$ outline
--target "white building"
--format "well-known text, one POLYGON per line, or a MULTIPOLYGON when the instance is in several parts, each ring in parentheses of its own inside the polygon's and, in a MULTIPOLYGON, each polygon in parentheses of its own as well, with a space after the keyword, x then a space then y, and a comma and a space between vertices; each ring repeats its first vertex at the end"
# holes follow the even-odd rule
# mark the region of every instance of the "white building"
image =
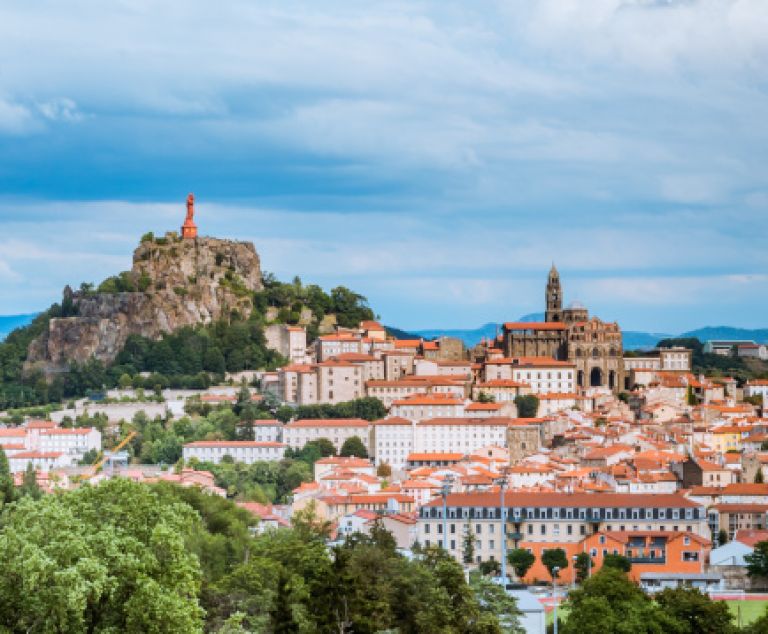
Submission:
POLYGON ((372 454, 376 465, 387 464, 396 470, 405 468, 408 455, 413 451, 414 433, 415 422, 405 418, 399 417, 389 417, 372 423, 372 438, 371 442, 372 454))
POLYGON ((369 446, 369 433, 370 425, 369 421, 361 419, 301 419, 286 424, 283 429, 283 442, 288 446, 294 449, 301 449, 307 442, 325 438, 331 441, 338 451, 347 439, 354 436, 359 437, 368 450, 369 446))
POLYGON ((271 419, 267 419, 265 420, 254 420, 252 423, 253 432, 254 436, 253 440, 259 442, 282 442, 282 432, 283 424, 279 421, 271 419))
POLYGON ((284 456, 286 445, 278 442, 236 441, 197 441, 183 445, 183 457, 185 461, 195 458, 202 462, 220 463, 225 456, 229 456, 236 462, 241 462, 247 464, 264 461, 280 461, 284 456))
POLYGON ((44 472, 54 468, 76 466, 83 458, 86 453, 92 450, 101 450, 102 444, 101 433, 94 428, 63 428, 51 421, 31 421, 24 426, 12 428, 0 429, 0 444, 8 457, 11 472, 25 471, 29 462, 37 469, 44 472))
POLYGON ((519 383, 527 383, 532 394, 551 393, 572 393, 576 390, 575 375, 575 365, 569 362, 561 361, 546 357, 521 357, 517 358, 503 358, 487 360, 484 367, 484 378, 486 382, 497 380, 509 380, 519 383))
POLYGON ((414 452, 423 453, 458 452, 467 454, 479 448, 491 445, 506 447, 507 437, 507 430, 510 419, 502 417, 492 417, 487 419, 467 418, 438 418, 426 419, 416 422, 414 436, 414 452))
POLYGON ((768 406, 768 380, 764 379, 755 379, 747 382, 744 387, 744 397, 762 396, 763 402, 764 405, 768 406))

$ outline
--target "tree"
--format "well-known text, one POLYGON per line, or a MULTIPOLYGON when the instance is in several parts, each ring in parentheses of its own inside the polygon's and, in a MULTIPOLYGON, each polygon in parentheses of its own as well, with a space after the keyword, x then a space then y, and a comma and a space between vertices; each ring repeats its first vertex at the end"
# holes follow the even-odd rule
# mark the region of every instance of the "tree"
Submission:
POLYGON ((377 476, 380 478, 390 478, 392 475, 392 468, 389 464, 385 463, 380 463, 377 468, 377 476))
POLYGON ((0 509, 4 505, 13 501, 16 499, 16 492, 13 477, 10 472, 8 459, 6 454, 2 447, 0 447, 0 509))
POLYGON ((368 453, 361 439, 357 436, 351 436, 345 440, 339 452, 339 456, 350 457, 368 458, 368 453))
POLYGON ((549 572, 550 576, 554 579, 559 577, 559 573, 568 567, 568 559, 564 550, 560 548, 544 550, 541 558, 542 562, 549 572), (555 573, 555 568, 560 569, 555 573))
POLYGON ((538 412, 539 402, 538 397, 532 394, 526 395, 518 395, 514 401, 518 411, 518 417, 523 418, 535 418, 538 412))
POLYGON ((32 462, 28 462, 23 477, 22 483, 19 492, 22 497, 31 497, 34 499, 38 499, 42 496, 42 492, 37 482, 37 474, 32 462))
POLYGON ((728 533, 726 529, 721 529, 718 531, 717 540, 718 546, 721 546, 725 544, 729 541, 728 533))
POLYGON ((589 576, 593 563, 589 554, 585 552, 581 552, 576 557, 574 565, 576 573, 576 579, 577 583, 583 583, 589 576))
POLYGON ((480 575, 474 575, 470 580, 470 585, 478 601, 481 612, 489 615, 499 622, 500 631, 506 634, 521 634, 525 631, 521 627, 518 617, 522 614, 518 609, 516 599, 509 595, 504 588, 480 575))
POLYGON ((536 558, 534 554, 525 549, 519 548, 509 551, 507 558, 508 562, 513 568, 518 579, 522 580, 535 562, 536 558))
POLYGON ((472 564, 474 560, 475 546, 475 537, 472 531, 472 525, 468 516, 467 518, 462 543, 462 560, 465 565, 472 564))
POLYGON ((581 587, 570 592, 568 599, 570 610, 568 618, 563 624, 561 630, 563 634, 602 634, 608 633, 657 634, 682 634, 684 630, 681 623, 668 614, 650 598, 622 572, 614 568, 604 568, 583 583, 581 587))
POLYGON ((751 554, 745 556, 744 558, 747 563, 747 569, 749 577, 768 577, 768 541, 763 541, 756 544, 751 554))
POLYGON ((603 567, 613 568, 626 573, 630 572, 632 565, 630 559, 623 555, 612 553, 607 553, 603 558, 603 567))
POLYGON ((713 601, 708 595, 701 593, 698 589, 678 587, 680 588, 668 588, 656 594, 654 598, 665 612, 684 625, 686 634, 728 634, 736 631, 733 621, 733 617, 725 601, 713 601))
POLYGON ((488 560, 480 562, 478 569, 480 573, 486 576, 491 575, 496 576, 500 575, 501 571, 501 565, 499 561, 494 559, 495 560, 488 560))
POLYGON ((495 397, 491 394, 481 391, 478 395, 476 401, 480 403, 495 403, 495 397))
POLYGON ((202 632, 203 612, 198 603, 201 574, 199 561, 184 543, 193 530, 200 530, 200 518, 190 507, 181 503, 164 503, 148 486, 121 479, 107 480, 96 487, 87 486, 61 495, 22 499, 5 517, 0 537, 0 631, 73 632, 202 632), (19 588, 35 588, 34 593, 20 592, 19 588))

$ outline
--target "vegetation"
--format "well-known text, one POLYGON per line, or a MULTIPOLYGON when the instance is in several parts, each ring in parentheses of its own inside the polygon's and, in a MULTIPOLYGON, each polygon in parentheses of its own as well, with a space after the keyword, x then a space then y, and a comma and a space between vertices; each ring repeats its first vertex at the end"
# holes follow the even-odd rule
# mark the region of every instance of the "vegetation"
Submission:
POLYGON ((613 568, 626 573, 630 572, 632 564, 629 558, 623 555, 612 553, 606 553, 603 558, 603 567, 613 568))
POLYGON ((334 404, 303 405, 295 408, 287 407, 278 411, 277 417, 285 422, 292 418, 299 419, 359 418, 370 421, 378 420, 386 416, 388 410, 379 399, 374 397, 364 397, 355 400, 334 404))
POLYGON ((747 570, 750 577, 768 577, 768 541, 763 541, 756 544, 752 553, 744 557, 747 564, 747 570))
POLYGON ((548 570, 551 577, 554 579, 558 577, 560 572, 565 570, 569 566, 568 558, 564 550, 560 548, 555 548, 544 551, 541 557, 541 561, 548 570), (554 571, 556 567, 558 570, 554 571))
POLYGON ((574 566, 576 573, 576 579, 577 583, 583 583, 589 576, 593 563, 589 554, 585 552, 580 552, 575 559, 574 566))
POLYGON ((755 359, 746 359, 735 356, 725 356, 704 352, 702 342, 695 338, 670 338, 659 341, 657 347, 681 346, 692 350, 693 373, 702 373, 709 376, 722 376, 726 375, 734 377, 741 383, 754 378, 768 378, 768 364, 755 359))
POLYGON ((508 562, 513 568, 518 579, 522 580, 535 562, 535 555, 526 549, 518 548, 510 551, 507 556, 508 562))
POLYGON ((518 417, 523 418, 535 418, 538 412, 539 404, 539 400, 535 395, 531 394, 527 395, 520 395, 515 398, 514 402, 518 411, 518 417))
POLYGON ((349 457, 368 458, 368 453, 361 439, 357 436, 352 436, 345 440, 339 452, 339 455, 345 457, 349 457))

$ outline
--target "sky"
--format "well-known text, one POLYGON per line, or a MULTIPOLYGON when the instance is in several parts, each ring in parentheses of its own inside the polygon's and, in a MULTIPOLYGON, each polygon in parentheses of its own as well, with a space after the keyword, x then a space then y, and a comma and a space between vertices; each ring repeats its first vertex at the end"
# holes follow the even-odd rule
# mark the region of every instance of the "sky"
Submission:
POLYGON ((766 0, 445 0, 404 2, 128 0, 99 1, 5 0, 0 6, 0 314, 35 312, 58 300, 64 285, 99 280, 130 267, 132 251, 143 232, 179 230, 187 192, 196 193, 196 218, 202 234, 254 241, 265 269, 288 281, 295 275, 328 288, 343 284, 366 296, 384 323, 406 329, 472 327, 542 310, 547 271, 554 261, 560 270, 566 302, 579 300, 604 319, 618 320, 624 329, 675 333, 705 325, 768 327, 768 7, 766 0))

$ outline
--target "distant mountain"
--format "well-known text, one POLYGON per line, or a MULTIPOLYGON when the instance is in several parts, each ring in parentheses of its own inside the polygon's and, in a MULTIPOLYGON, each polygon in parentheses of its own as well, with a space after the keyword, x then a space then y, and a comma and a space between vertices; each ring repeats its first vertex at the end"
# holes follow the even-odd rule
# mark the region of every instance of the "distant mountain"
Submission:
POLYGON ((673 337, 674 335, 659 333, 650 333, 638 331, 622 331, 624 349, 629 350, 647 349, 654 348, 660 340, 673 337))
POLYGON ((683 333, 678 337, 694 337, 703 342, 714 339, 725 340, 753 340, 759 343, 768 343, 768 329, 745 329, 726 326, 708 326, 699 329, 683 333))
POLYGON ((475 329, 432 329, 415 331, 414 334, 418 337, 422 337, 426 339, 432 339, 444 336, 453 337, 461 339, 468 347, 472 347, 478 343, 484 338, 494 338, 500 325, 495 323, 487 323, 480 327, 475 329))
POLYGON ((34 319, 37 314, 33 313, 34 314, 8 315, 4 316, 0 315, 0 341, 4 340, 8 334, 17 328, 27 325, 34 319))

